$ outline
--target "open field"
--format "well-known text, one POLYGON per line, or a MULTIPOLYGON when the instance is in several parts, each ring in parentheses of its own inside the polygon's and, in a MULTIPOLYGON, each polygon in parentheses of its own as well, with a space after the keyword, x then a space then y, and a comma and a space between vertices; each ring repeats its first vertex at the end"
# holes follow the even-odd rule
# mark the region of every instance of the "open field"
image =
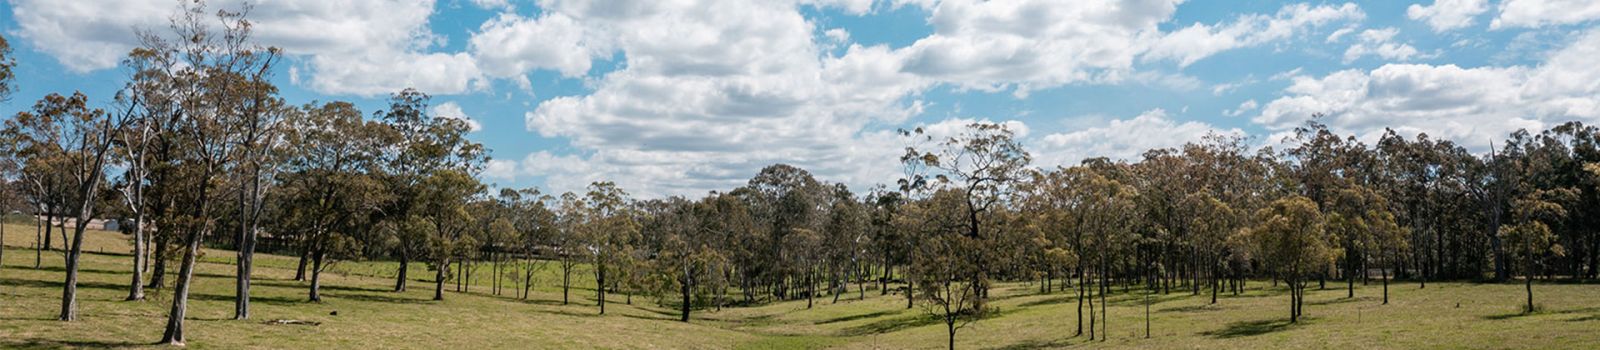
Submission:
MULTIPOLYGON (((561 306, 558 270, 552 265, 541 272, 531 301, 488 295, 488 278, 479 278, 471 293, 447 293, 445 302, 431 302, 431 273, 416 273, 409 292, 390 293, 393 262, 345 262, 325 276, 324 303, 306 303, 306 283, 292 281, 294 258, 259 255, 252 321, 232 321, 232 253, 209 250, 197 271, 197 286, 190 305, 190 347, 205 349, 274 348, 766 348, 942 348, 945 344, 943 325, 917 308, 906 310, 903 296, 868 290, 860 301, 854 289, 837 303, 822 297, 810 311, 803 300, 696 313, 692 323, 676 322, 674 310, 654 306, 652 298, 635 296, 633 305, 623 305, 624 295, 614 295, 607 315, 597 316, 586 270, 573 292, 573 304, 561 306), (276 318, 322 322, 317 326, 263 324, 276 318)), ((1600 285, 1535 284, 1535 294, 1544 311, 1527 316, 1518 312, 1523 297, 1521 284, 1430 283, 1425 290, 1412 283, 1391 284, 1391 305, 1381 305, 1381 287, 1357 285, 1356 298, 1346 300, 1343 285, 1330 282, 1327 290, 1309 289, 1305 322, 1287 324, 1288 294, 1264 282, 1252 282, 1246 295, 1221 297, 1216 305, 1208 305, 1209 297, 1178 293, 1150 296, 1151 338, 1143 338, 1144 295, 1118 293, 1111 298, 1110 340, 1090 342, 1086 337, 1074 337, 1076 304, 1070 293, 1037 294, 1037 287, 1021 283, 1002 284, 994 296, 999 313, 959 331, 957 348, 1353 348, 1593 348, 1600 343, 1600 285)), ((147 302, 125 302, 128 260, 125 242, 114 232, 91 232, 86 248, 80 293, 81 321, 68 323, 53 320, 59 306, 62 256, 47 251, 41 269, 33 269, 33 227, 8 225, 0 281, 0 348, 138 347, 158 341, 170 300, 165 292, 154 292, 147 302)), ((477 276, 487 277, 489 269, 483 266, 477 276)))

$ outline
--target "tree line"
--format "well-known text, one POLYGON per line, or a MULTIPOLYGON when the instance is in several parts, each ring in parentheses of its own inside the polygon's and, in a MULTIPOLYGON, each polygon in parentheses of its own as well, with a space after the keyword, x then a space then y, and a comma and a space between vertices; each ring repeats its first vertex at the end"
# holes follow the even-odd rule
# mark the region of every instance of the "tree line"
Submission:
MULTIPOLYGON (((1290 292, 1290 321, 1300 319, 1306 287, 1343 283, 1349 294, 1375 277, 1385 290, 1393 277, 1425 287, 1430 280, 1524 280, 1529 311, 1533 311, 1532 279, 1594 279, 1600 271, 1600 214, 1600 129, 1573 121, 1541 132, 1519 131, 1480 154, 1452 141, 1388 131, 1371 144, 1334 132, 1314 118, 1276 146, 1257 147, 1243 135, 1214 135, 1178 147, 1150 150, 1134 161, 1092 158, 1070 166, 1039 168, 1011 130, 1000 124, 973 123, 954 135, 934 135, 922 129, 901 130, 900 176, 859 193, 785 163, 765 167, 744 185, 700 197, 636 198, 612 182, 594 182, 584 192, 546 193, 536 189, 496 189, 478 180, 489 150, 469 139, 466 122, 429 114, 430 96, 410 89, 391 94, 387 107, 369 114, 344 101, 289 104, 270 81, 284 53, 253 43, 246 10, 207 12, 203 3, 186 1, 167 32, 140 31, 141 44, 121 62, 129 77, 110 105, 94 108, 85 94, 50 95, 5 121, 0 140, 6 209, 35 213, 35 268, 58 236, 66 267, 60 320, 75 320, 78 265, 84 233, 92 219, 115 218, 133 241, 127 301, 144 300, 146 288, 172 288, 172 305, 162 342, 180 344, 197 254, 207 246, 236 252, 236 319, 249 319, 253 257, 258 251, 298 256, 296 279, 307 281, 307 301, 320 301, 321 274, 337 261, 372 260, 395 262, 394 291, 407 291, 414 262, 428 267, 435 301, 487 264, 494 294, 530 299, 536 272, 553 267, 561 277, 562 303, 569 303, 575 274, 590 274, 599 314, 612 294, 638 295, 679 310, 682 322, 697 310, 796 300, 864 298, 869 289, 881 295, 896 293, 944 323, 952 349, 957 330, 990 314, 990 291, 996 282, 1031 281, 1044 293, 1072 291, 1078 305, 1076 334, 1106 339, 1107 295, 1137 289, 1150 293, 1239 294, 1249 282, 1283 284, 1290 292)), ((0 97, 9 96, 14 60, 0 37, 0 97)))

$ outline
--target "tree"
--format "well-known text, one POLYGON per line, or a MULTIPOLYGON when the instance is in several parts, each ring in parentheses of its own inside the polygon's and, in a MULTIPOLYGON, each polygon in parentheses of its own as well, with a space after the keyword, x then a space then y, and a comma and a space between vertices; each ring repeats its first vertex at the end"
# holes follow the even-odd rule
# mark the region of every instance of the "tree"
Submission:
POLYGON ((632 237, 638 230, 637 224, 630 212, 628 194, 611 182, 597 182, 591 184, 584 200, 583 220, 579 230, 584 245, 588 252, 588 262, 593 266, 596 284, 597 301, 600 315, 605 313, 608 268, 613 268, 630 248, 629 244, 632 237))
MULTIPOLYGON (((405 221, 412 215, 432 215, 419 209, 422 193, 429 190, 421 186, 424 181, 444 171, 459 171, 471 176, 477 174, 488 159, 483 146, 466 138, 470 128, 462 120, 432 116, 428 111, 431 97, 414 89, 406 89, 391 95, 388 110, 375 112, 375 119, 383 120, 393 138, 394 153, 389 157, 384 173, 395 198, 384 209, 386 219, 405 221)), ((403 234, 393 238, 399 241, 393 245, 398 262, 395 291, 405 291, 410 261, 429 253, 428 241, 419 241, 427 234, 403 234)))
POLYGON ((420 181, 417 195, 418 215, 426 223, 428 247, 432 249, 427 253, 436 272, 434 300, 443 300, 443 284, 452 277, 449 270, 455 258, 475 248, 477 243, 467 232, 473 228, 474 214, 468 211, 467 201, 483 192, 484 186, 463 170, 439 170, 420 181))
POLYGON ((67 241, 66 270, 59 320, 66 321, 76 320, 76 301, 78 266, 84 232, 90 221, 96 217, 96 205, 105 183, 104 175, 114 133, 123 125, 101 110, 88 108, 88 98, 79 92, 68 97, 52 93, 35 104, 32 113, 24 112, 6 122, 4 133, 15 139, 23 157, 53 157, 59 161, 60 170, 65 171, 66 187, 72 189, 69 208, 75 220, 71 240, 67 241))
POLYGON ((383 148, 389 141, 385 126, 377 122, 362 120, 361 112, 347 102, 333 102, 320 105, 308 104, 285 120, 288 128, 298 131, 286 135, 285 143, 292 152, 286 157, 284 170, 278 177, 279 189, 276 200, 282 204, 277 220, 283 233, 297 232, 299 242, 311 261, 311 286, 307 296, 310 301, 320 301, 320 272, 332 263, 331 259, 340 259, 353 256, 363 239, 356 233, 368 230, 369 219, 382 204, 390 201, 388 187, 371 173, 381 166, 383 148))
POLYGON ((911 268, 916 270, 911 276, 917 279, 918 292, 926 301, 925 312, 939 317, 946 327, 949 348, 954 349, 956 331, 982 318, 987 311, 982 301, 978 282, 972 278, 980 268, 975 259, 982 248, 974 237, 967 234, 969 228, 963 216, 965 196, 960 190, 946 189, 934 193, 928 200, 915 202, 905 208, 905 220, 912 220, 924 223, 923 228, 927 230, 913 251, 911 268))
POLYGON ((1302 314, 1306 278, 1333 261, 1337 254, 1336 248, 1332 247, 1325 222, 1316 204, 1306 197, 1293 196, 1273 201, 1269 207, 1261 209, 1258 213, 1259 223, 1253 230, 1251 239, 1255 241, 1263 265, 1276 272, 1279 278, 1287 284, 1291 295, 1290 323, 1296 323, 1302 314))
POLYGON ((1527 300, 1525 313, 1536 312, 1531 285, 1543 262, 1549 256, 1564 256, 1566 250, 1556 242, 1556 238, 1547 222, 1554 222, 1566 216, 1568 212, 1561 203, 1570 201, 1576 194, 1570 190, 1537 191, 1515 201, 1513 209, 1516 224, 1500 229, 1501 239, 1509 245, 1508 253, 1523 269, 1527 300))
POLYGON ((15 76, 12 69, 17 65, 12 50, 4 36, 0 34, 0 102, 8 101, 15 88, 14 84, 15 76))
MULTIPOLYGON (((1024 169, 1031 161, 1031 157, 1015 139, 1015 133, 1004 124, 984 123, 971 123, 958 134, 948 137, 937 143, 934 149, 925 151, 909 148, 908 154, 921 154, 921 156, 902 157, 903 163, 910 159, 937 170, 935 177, 939 185, 959 189, 963 195, 964 211, 963 216, 966 220, 966 235, 981 247, 987 238, 983 233, 981 218, 997 205, 1006 200, 1016 182, 1024 179, 1026 175, 1024 169)), ((972 277, 977 289, 979 308, 987 298, 989 265, 983 248, 979 248, 975 260, 977 266, 972 277)), ((920 134, 924 131, 920 128, 915 131, 920 134)))

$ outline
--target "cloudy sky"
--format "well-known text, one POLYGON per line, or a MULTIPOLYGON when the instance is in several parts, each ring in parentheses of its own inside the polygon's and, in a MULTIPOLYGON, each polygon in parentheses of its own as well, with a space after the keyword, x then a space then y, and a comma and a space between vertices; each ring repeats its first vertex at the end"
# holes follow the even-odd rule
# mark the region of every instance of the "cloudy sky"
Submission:
MULTIPOLYGON (((966 0, 281 0, 259 1, 250 15, 260 42, 284 48, 291 55, 275 77, 291 103, 348 99, 371 113, 389 93, 411 86, 433 94, 436 115, 471 119, 474 139, 494 149, 484 180, 505 187, 537 186, 554 191, 575 190, 596 179, 614 180, 637 196, 693 195, 740 185, 764 165, 782 162, 807 168, 824 180, 847 183, 858 189, 894 181, 899 146, 894 129, 919 126, 946 131, 975 120, 1011 124, 1042 167, 1075 163, 1087 155, 1131 159, 1146 149, 1175 146, 1213 132, 1248 134, 1266 145, 1316 112, 1327 114, 1327 125, 1371 139, 1387 128, 1453 139, 1478 151, 1518 128, 1539 129, 1570 120, 1600 121, 1600 0, 1446 0, 1314 2, 1139 0, 978 1, 966 0)), ((46 93, 82 90, 101 101, 109 100, 127 73, 116 65, 134 42, 135 29, 161 29, 176 6, 173 0, 0 0, 0 29, 18 52, 18 91, 0 110, 10 116, 46 93)), ((239 0, 212 1, 212 8, 238 8, 239 0)))

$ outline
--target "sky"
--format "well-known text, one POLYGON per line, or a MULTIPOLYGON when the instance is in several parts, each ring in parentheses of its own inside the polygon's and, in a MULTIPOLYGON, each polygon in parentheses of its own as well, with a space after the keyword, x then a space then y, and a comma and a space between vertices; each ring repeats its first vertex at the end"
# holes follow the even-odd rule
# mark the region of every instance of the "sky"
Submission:
MULTIPOLYGON (((493 150, 481 179, 502 188, 538 187, 549 193, 580 191, 592 181, 611 180, 637 197, 690 196, 741 186, 763 166, 782 162, 805 168, 822 180, 847 184, 858 191, 897 179, 899 156, 907 143, 895 130, 922 127, 933 135, 948 135, 973 122, 1003 123, 1016 133, 1041 169, 1101 156, 1134 161, 1147 149, 1179 146, 1212 133, 1247 135, 1256 146, 1271 146, 1317 113, 1332 130, 1371 142, 1385 131, 1450 139, 1478 153, 1517 129, 1540 130, 1568 121, 1600 122, 1600 0, 1455 0, 1288 2, 1241 0, 1025 0, 1003 1, 943 0, 262 0, 249 10, 258 43, 283 48, 288 56, 273 76, 285 99, 295 104, 346 99, 370 114, 385 106, 387 95, 411 86, 433 95, 433 115, 470 120, 471 138, 493 150)), ((15 48, 17 93, 0 105, 0 115, 13 115, 48 93, 80 91, 107 104, 128 75, 118 64, 142 31, 167 32, 166 21, 178 7, 174 0, 0 0, 0 30, 15 48)), ((243 0, 212 0, 211 9, 240 9, 243 0)))

